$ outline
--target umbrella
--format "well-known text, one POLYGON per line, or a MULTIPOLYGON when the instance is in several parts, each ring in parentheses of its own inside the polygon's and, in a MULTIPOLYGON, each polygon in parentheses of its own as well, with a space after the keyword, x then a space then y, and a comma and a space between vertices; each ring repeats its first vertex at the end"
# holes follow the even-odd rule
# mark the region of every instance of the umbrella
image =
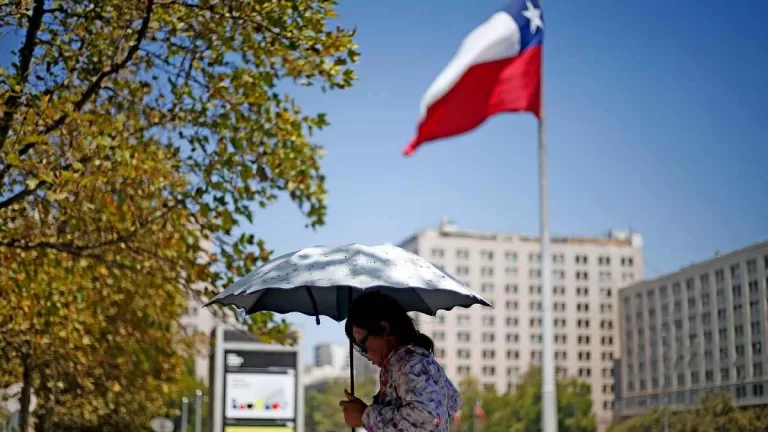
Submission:
MULTIPOLYGON (((250 314, 262 311, 281 313, 297 312, 315 317, 319 325, 321 314, 339 322, 348 316, 349 308, 356 295, 368 290, 380 291, 393 297, 407 310, 434 316, 438 310, 449 310, 455 307, 469 307, 476 304, 491 306, 487 301, 450 275, 421 257, 393 245, 369 246, 358 244, 350 244, 336 247, 316 247, 304 249, 280 256, 259 267, 214 297, 206 305, 217 304, 237 306, 250 314)), ((350 355, 351 390, 354 395, 354 375, 352 362, 354 356, 350 355)))

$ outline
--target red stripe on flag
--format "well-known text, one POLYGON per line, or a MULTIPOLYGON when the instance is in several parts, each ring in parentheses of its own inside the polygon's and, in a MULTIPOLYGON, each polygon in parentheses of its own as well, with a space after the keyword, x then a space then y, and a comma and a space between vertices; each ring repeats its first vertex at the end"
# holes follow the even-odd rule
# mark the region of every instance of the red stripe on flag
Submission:
POLYGON ((541 45, 536 45, 515 57, 472 66, 446 94, 428 108, 427 114, 420 124, 417 135, 404 150, 404 155, 410 155, 421 145, 427 142, 468 132, 481 124, 488 118, 500 112, 524 111, 531 112, 538 117, 540 113, 541 77, 541 60, 542 56, 541 45))

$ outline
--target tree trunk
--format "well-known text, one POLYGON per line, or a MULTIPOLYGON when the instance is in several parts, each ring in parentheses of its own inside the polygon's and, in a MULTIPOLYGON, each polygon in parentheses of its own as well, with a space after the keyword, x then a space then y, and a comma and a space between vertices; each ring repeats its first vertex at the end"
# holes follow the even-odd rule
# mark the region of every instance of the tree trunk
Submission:
POLYGON ((55 397, 52 393, 47 402, 40 430, 43 432, 53 432, 53 422, 55 406, 55 397))
POLYGON ((23 368, 22 387, 20 401, 20 412, 19 416, 20 422, 20 428, 22 432, 29 432, 31 396, 32 388, 32 373, 29 361, 26 357, 23 361, 23 368))

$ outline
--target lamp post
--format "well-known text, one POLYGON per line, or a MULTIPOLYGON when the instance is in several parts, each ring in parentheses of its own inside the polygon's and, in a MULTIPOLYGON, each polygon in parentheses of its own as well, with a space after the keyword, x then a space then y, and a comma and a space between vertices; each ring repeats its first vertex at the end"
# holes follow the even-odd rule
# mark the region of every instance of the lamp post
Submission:
POLYGON ((182 406, 181 421, 180 428, 181 432, 187 432, 188 416, 188 409, 189 401, 187 397, 183 397, 182 400, 182 406))
POLYGON ((196 390, 195 423, 195 432, 202 432, 202 394, 203 396, 202 390, 196 390))

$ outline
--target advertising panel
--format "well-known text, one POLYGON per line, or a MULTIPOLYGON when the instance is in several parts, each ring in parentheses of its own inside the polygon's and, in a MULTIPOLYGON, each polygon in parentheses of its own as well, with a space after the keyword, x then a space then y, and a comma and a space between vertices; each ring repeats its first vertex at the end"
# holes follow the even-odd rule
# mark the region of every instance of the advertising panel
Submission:
POLYGON ((225 431, 248 431, 269 432, 278 430, 287 432, 294 431, 297 414, 297 356, 295 352, 274 352, 235 350, 225 350, 223 406, 225 431))
POLYGON ((225 417, 232 419, 278 419, 293 420, 296 414, 295 399, 296 377, 292 370, 281 372, 272 372, 230 373, 226 375, 225 390, 226 397, 225 410, 225 417))
POLYGON ((211 419, 207 432, 303 432, 304 414, 301 356, 299 345, 289 346, 262 343, 242 329, 227 325, 218 325, 211 336, 211 394, 210 401, 211 419))

